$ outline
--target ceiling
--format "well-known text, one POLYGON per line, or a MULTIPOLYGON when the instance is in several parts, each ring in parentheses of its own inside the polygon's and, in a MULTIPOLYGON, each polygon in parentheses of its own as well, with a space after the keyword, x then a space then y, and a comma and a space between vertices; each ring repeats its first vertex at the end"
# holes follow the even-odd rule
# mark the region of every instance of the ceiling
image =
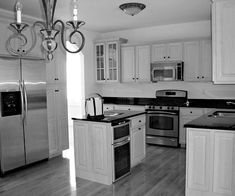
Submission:
MULTIPOLYGON (((136 16, 131 16, 127 15, 118 8, 120 4, 134 1, 130 0, 78 0, 79 5, 78 10, 78 19, 86 22, 84 29, 103 33, 113 31, 136 28, 152 26, 172 24, 190 22, 210 19, 210 8, 211 0, 133 0, 136 2, 144 3, 147 7, 136 16)), ((21 0, 23 4, 23 14, 40 18, 44 17, 41 4, 41 0, 21 0)), ((72 17, 71 10, 72 12, 72 0, 57 0, 57 8, 55 14, 55 18, 66 20, 70 20, 72 17)), ((16 0, 0 0, 0 8, 13 11, 16 0)))

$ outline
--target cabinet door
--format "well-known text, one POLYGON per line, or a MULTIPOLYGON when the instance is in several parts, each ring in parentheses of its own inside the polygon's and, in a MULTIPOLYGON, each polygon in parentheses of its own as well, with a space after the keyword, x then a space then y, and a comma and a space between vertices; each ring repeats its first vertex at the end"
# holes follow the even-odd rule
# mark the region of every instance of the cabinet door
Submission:
POLYGON ((235 30, 235 1, 231 0, 225 1, 217 1, 212 4, 212 24, 213 46, 213 81, 216 83, 220 83, 235 84, 235 68, 234 64, 235 60, 235 38, 234 34, 235 30))
POLYGON ((136 81, 145 82, 150 82, 150 46, 146 45, 148 46, 137 46, 136 49, 136 81))
POLYGON ((68 129, 68 119, 67 100, 67 94, 66 87, 62 86, 58 86, 56 90, 55 91, 56 95, 56 99, 55 106, 57 113, 57 118, 58 130, 60 151, 62 151, 69 148, 68 129))
POLYGON ((193 41, 189 42, 185 42, 184 45, 184 80, 187 81, 198 81, 200 80, 199 71, 199 65, 200 61, 199 60, 200 56, 199 49, 199 41, 193 41))
POLYGON ((231 196, 235 195, 235 134, 232 132, 215 132, 214 149, 214 166, 213 187, 213 192, 219 194, 217 195, 222 195, 231 196))
POLYGON ((157 61, 164 61, 166 59, 167 51, 166 44, 156 44, 152 46, 152 62, 157 61))
POLYGON ((200 71, 201 81, 212 81, 212 47, 211 40, 203 40, 200 42, 201 56, 201 62, 199 66, 200 66, 200 71))
POLYGON ((92 124, 89 131, 91 132, 91 137, 92 135, 91 142, 91 154, 93 166, 93 170, 95 173, 103 175, 108 176, 108 175, 110 171, 110 166, 112 162, 111 159, 111 144, 110 139, 107 134, 107 133, 112 131, 108 130, 107 131, 107 126, 103 125, 96 123, 98 124, 92 124))
POLYGON ((119 62, 118 47, 118 43, 116 42, 108 42, 106 45, 106 64, 107 67, 106 72, 106 80, 111 81, 118 81, 119 79, 119 62))
POLYGON ((96 81, 99 82, 104 82, 106 78, 105 73, 106 73, 105 66, 105 44, 103 43, 99 43, 101 44, 96 44, 95 47, 95 55, 96 71, 96 81))
POLYGON ((213 165, 212 158, 212 149, 210 131, 208 131, 204 129, 196 129, 188 128, 187 131, 187 161, 186 159, 187 165, 187 182, 186 189, 191 189, 195 191, 199 191, 208 192, 210 191, 211 182, 210 177, 212 175, 211 168, 210 170, 212 163, 213 165))
POLYGON ((74 152, 75 156, 76 172, 76 176, 80 176, 79 171, 84 171, 89 172, 91 169, 90 145, 89 144, 89 133, 88 124, 86 123, 79 123, 75 121, 74 124, 74 152))
POLYGON ((135 49, 134 47, 122 47, 121 50, 122 74, 122 82, 131 82, 135 81, 135 49))
POLYGON ((145 126, 140 126, 142 127, 135 127, 137 128, 130 130, 132 131, 131 144, 131 165, 132 167, 136 165, 142 161, 145 157, 145 126))
POLYGON ((166 59, 169 60, 177 60, 182 61, 183 57, 183 44, 181 43, 169 43, 167 46, 167 54, 166 59))
POLYGON ((56 103, 56 98, 55 89, 54 85, 52 85, 47 87, 47 107, 48 125, 48 129, 49 147, 49 156, 51 157, 58 154, 59 144, 59 137, 57 127, 57 119, 55 103, 56 103))

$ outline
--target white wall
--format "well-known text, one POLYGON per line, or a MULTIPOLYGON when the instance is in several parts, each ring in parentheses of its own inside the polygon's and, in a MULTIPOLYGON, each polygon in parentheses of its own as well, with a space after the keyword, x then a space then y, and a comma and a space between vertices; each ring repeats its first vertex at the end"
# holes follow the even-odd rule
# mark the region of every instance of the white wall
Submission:
MULTIPOLYGON (((155 90, 166 89, 178 89, 187 90, 190 98, 220 99, 235 99, 235 85, 215 85, 212 83, 186 82, 160 82, 158 83, 148 83, 126 84, 124 83, 118 84, 100 85, 100 92, 103 96, 126 97, 155 97, 155 90)), ((101 34, 101 39, 116 37, 120 37, 128 39, 128 43, 134 44, 135 43, 153 43, 158 41, 169 40, 173 40, 190 39, 202 37, 211 37, 211 21, 200 21, 188 23, 167 25, 161 26, 142 28, 113 32, 101 34)))

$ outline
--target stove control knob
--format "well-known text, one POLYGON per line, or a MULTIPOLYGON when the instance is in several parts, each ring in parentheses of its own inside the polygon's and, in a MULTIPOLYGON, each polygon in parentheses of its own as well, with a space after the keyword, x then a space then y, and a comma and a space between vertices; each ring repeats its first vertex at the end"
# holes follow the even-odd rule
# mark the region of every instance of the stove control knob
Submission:
POLYGON ((162 106, 158 107, 161 109, 162 109, 162 106))
POLYGON ((167 109, 169 110, 170 108, 168 105, 167 109))
POLYGON ((174 107, 171 107, 172 110, 174 110, 174 107))

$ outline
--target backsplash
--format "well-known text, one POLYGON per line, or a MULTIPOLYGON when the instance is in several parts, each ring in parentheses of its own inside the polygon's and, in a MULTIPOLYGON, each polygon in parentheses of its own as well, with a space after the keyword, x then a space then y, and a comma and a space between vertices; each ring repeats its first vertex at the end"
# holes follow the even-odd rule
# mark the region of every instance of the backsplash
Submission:
POLYGON ((188 92, 188 97, 191 99, 235 99, 235 85, 215 85, 212 83, 185 82, 159 82, 157 83, 146 83, 126 84, 122 83, 118 84, 100 85, 100 92, 102 96, 111 97, 147 97, 151 98, 155 97, 155 91, 157 90, 168 89, 172 89, 187 90, 188 92))

